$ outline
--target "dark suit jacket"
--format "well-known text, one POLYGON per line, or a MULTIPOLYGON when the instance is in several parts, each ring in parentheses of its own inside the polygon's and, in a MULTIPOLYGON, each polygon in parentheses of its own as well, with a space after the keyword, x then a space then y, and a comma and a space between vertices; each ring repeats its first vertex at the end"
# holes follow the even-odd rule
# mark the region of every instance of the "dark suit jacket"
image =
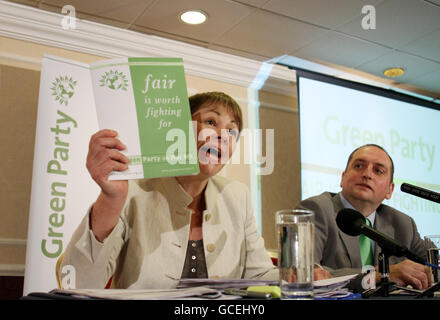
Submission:
MULTIPOLYGON (((358 237, 354 236, 350 236, 341 231, 336 224, 336 217, 338 212, 344 208, 339 194, 325 192, 320 195, 306 199, 299 203, 297 208, 308 209, 314 211, 315 233, 314 256, 316 262, 324 266, 329 268, 334 276, 349 274, 359 273, 362 267, 358 237)), ((416 254, 422 257, 426 257, 426 253, 424 242, 418 233, 417 228, 413 219, 407 215, 389 206, 381 204, 376 211, 375 224, 375 229, 387 235, 406 247, 416 254)), ((377 266, 380 249, 376 243, 374 259, 374 264, 377 266)), ((400 262, 406 258, 403 257, 399 258, 392 256, 389 260, 390 264, 394 264, 400 262)))

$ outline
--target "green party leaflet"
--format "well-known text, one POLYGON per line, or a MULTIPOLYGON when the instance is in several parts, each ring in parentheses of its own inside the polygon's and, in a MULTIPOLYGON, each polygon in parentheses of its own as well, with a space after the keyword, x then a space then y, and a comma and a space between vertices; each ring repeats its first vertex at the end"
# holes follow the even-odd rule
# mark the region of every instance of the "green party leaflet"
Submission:
POLYGON ((191 175, 199 173, 196 144, 189 105, 183 62, 182 58, 119 58, 91 64, 91 74, 99 128, 117 130, 120 139, 128 148, 122 152, 130 159, 129 169, 123 172, 114 171, 109 175, 110 180, 134 179, 186 175, 191 175))

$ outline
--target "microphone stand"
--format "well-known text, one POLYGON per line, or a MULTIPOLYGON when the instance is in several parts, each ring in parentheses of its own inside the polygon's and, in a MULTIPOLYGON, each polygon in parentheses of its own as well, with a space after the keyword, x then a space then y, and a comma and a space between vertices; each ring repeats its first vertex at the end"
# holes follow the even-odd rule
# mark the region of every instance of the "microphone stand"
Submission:
POLYGON ((378 257, 379 267, 379 271, 381 274, 381 281, 379 285, 379 290, 378 292, 382 294, 383 297, 388 297, 391 290, 394 287, 395 283, 389 281, 389 275, 390 271, 389 264, 389 254, 387 253, 382 249, 378 257))
POLYGON ((377 296, 388 297, 391 290, 395 289, 395 283, 389 281, 389 271, 390 273, 389 264, 389 256, 390 256, 387 252, 383 250, 379 253, 378 260, 379 266, 379 271, 381 274, 381 282, 377 285, 375 289, 369 290, 361 294, 363 298, 367 298, 371 296, 377 296))

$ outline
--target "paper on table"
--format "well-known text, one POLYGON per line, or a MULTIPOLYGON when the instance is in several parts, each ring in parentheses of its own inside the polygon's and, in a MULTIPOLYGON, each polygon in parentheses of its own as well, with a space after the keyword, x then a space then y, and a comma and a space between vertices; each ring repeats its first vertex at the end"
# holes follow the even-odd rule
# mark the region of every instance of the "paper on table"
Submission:
POLYGON ((320 280, 314 281, 314 285, 315 289, 317 286, 318 288, 323 287, 329 287, 340 286, 341 284, 345 284, 349 282, 349 280, 357 276, 359 274, 353 274, 351 275, 343 276, 320 280))
POLYGON ((314 292, 315 298, 325 298, 338 299, 350 297, 351 293, 347 287, 351 279, 355 278, 358 274, 349 275, 316 281, 314 283, 314 292))
POLYGON ((181 279, 177 287, 177 288, 181 288, 196 287, 201 286, 218 289, 233 288, 243 288, 251 286, 270 285, 279 285, 279 280, 264 280, 242 279, 220 279, 198 278, 193 279, 181 279))
MULTIPOLYGON (((278 285, 280 281, 272 280, 229 279, 182 279, 179 284, 177 289, 161 289, 141 290, 119 289, 54 289, 51 293, 65 294, 73 296, 106 299, 131 300, 150 300, 163 299, 167 300, 188 298, 193 299, 216 299, 223 298, 233 299, 239 297, 223 295, 221 289, 230 288, 242 288, 251 286, 268 285, 278 285)), ((341 294, 340 290, 348 284, 349 280, 357 275, 350 275, 348 276, 339 277, 316 281, 314 282, 315 290, 315 294, 323 294, 337 291, 341 294)))
MULTIPOLYGON (((253 286, 266 285, 279 285, 279 280, 269 280, 247 279, 223 279, 195 278, 193 279, 181 279, 177 287, 178 288, 183 288, 203 286, 211 288, 221 289, 228 288, 236 288, 253 286)), ((344 276, 327 279, 322 280, 314 281, 314 288, 334 288, 344 286, 348 284, 349 280, 357 276, 357 274, 350 275, 344 276)))
POLYGON ((141 290, 119 289, 56 289, 50 292, 52 293, 65 294, 73 296, 105 299, 130 300, 166 300, 190 298, 216 299, 223 296, 221 291, 205 287, 193 287, 195 288, 175 289, 161 289, 141 290))

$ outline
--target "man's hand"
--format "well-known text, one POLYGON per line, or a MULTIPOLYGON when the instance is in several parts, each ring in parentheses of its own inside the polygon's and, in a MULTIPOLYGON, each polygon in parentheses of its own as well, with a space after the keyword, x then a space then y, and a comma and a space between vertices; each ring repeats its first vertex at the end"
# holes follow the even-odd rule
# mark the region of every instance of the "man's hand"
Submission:
POLYGON ((415 288, 421 290, 425 289, 431 286, 431 275, 429 267, 419 264, 410 260, 405 260, 397 264, 390 265, 390 280, 400 286, 410 285, 415 288))
POLYGON ((315 263, 314 268, 314 280, 322 280, 332 278, 331 273, 326 270, 319 265, 315 263))

